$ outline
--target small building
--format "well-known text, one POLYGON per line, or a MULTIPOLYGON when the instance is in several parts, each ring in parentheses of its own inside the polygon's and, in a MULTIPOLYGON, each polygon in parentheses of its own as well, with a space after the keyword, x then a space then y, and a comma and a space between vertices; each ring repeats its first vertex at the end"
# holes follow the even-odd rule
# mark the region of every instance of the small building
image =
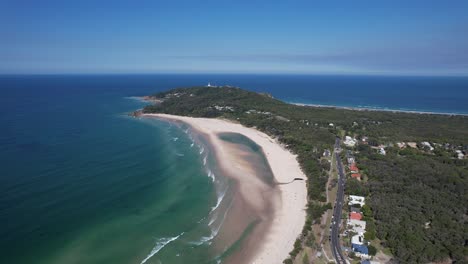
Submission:
POLYGON ((330 150, 326 149, 323 154, 324 157, 330 157, 331 153, 330 154, 330 150))
POLYGON ((347 223, 348 229, 349 229, 358 234, 364 235, 366 227, 366 222, 361 220, 348 219, 347 223))
POLYGON ((361 139, 362 144, 368 145, 370 143, 368 141, 368 137, 367 136, 363 136, 361 139))
POLYGON ((463 153, 461 150, 456 150, 455 153, 456 151, 456 155, 458 159, 463 159, 465 155, 463 153))
POLYGON ((348 205, 352 206, 351 205, 359 204, 362 207, 365 203, 365 198, 361 196, 349 195, 348 204, 348 205))
POLYGON ((399 142, 397 143, 396 143, 399 148, 402 149, 406 148, 406 144, 403 142, 399 142))
POLYGON ((416 149, 417 147, 418 149, 417 144, 416 142, 408 142, 406 143, 409 147, 414 148, 416 149))
POLYGON ((361 264, 380 264, 380 262, 376 261, 367 260, 363 260, 362 262, 361 260, 361 264))
POLYGON ((421 144, 422 146, 427 148, 431 151, 435 150, 434 149, 434 147, 428 142, 421 142, 421 144))
POLYGON ((352 163, 349 167, 350 171, 353 173, 358 173, 359 171, 359 170, 355 163, 352 163))
POLYGON ((353 147, 355 146, 357 142, 356 139, 349 137, 351 136, 347 136, 346 135, 345 140, 343 143, 347 146, 349 147, 353 147))
POLYGON ((356 179, 361 180, 361 174, 357 173, 353 173, 352 175, 351 173, 351 177, 356 179))
POLYGON ((356 220, 362 220, 362 215, 361 213, 351 212, 349 216, 349 219, 356 220))
POLYGON ((384 148, 383 147, 379 149, 379 154, 384 155, 386 155, 386 152, 384 148))
POLYGON ((351 243, 357 245, 363 245, 364 243, 364 237, 361 235, 356 235, 351 238, 351 243))
MULTIPOLYGON (((368 247, 364 245, 352 244, 352 249, 354 252, 359 253, 359 256, 362 257, 368 257, 369 255, 368 247)), ((356 255, 358 255, 357 253, 356 255)))

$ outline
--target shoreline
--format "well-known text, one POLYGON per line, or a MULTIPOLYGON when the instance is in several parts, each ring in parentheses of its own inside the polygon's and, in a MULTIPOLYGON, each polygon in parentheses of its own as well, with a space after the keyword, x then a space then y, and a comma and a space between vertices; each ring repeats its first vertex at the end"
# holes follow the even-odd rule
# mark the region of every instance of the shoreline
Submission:
POLYGON ((240 234, 251 226, 253 220, 256 224, 252 231, 242 242, 241 248, 226 259, 225 263, 254 263, 261 264, 280 263, 288 257, 296 239, 300 235, 306 219, 307 190, 305 181, 295 181, 290 184, 280 184, 268 185, 259 178, 253 163, 246 157, 246 153, 232 143, 221 140, 219 136, 224 133, 234 133, 243 135, 260 146, 274 176, 274 182, 279 183, 289 182, 295 178, 301 178, 306 179, 294 155, 279 145, 274 139, 259 131, 226 120, 205 118, 197 118, 160 114, 145 114, 141 116, 185 123, 197 132, 206 137, 214 151, 216 159, 225 174, 236 183, 233 205, 219 234, 215 241, 223 241, 230 243, 237 241, 240 234))
POLYGON ((396 113, 419 114, 433 115, 452 116, 468 116, 468 113, 461 113, 439 112, 424 111, 412 110, 395 109, 385 108, 381 108, 363 107, 347 106, 329 105, 302 103, 291 102, 283 101, 289 104, 306 107, 321 108, 341 109, 346 110, 359 111, 363 111, 386 112, 396 113))

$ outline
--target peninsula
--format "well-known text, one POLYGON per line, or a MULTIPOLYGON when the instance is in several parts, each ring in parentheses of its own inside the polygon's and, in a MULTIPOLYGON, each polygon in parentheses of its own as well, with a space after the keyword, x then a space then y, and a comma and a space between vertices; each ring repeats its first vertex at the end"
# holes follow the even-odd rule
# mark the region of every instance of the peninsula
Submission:
MULTIPOLYGON (((293 105, 282 102, 267 94, 256 93, 233 87, 209 87, 178 88, 147 97, 159 102, 148 106, 136 115, 167 119, 173 122, 183 122, 208 138, 214 148, 221 167, 237 182, 238 199, 244 201, 243 207, 261 220, 251 239, 245 240, 239 251, 226 261, 241 263, 251 262, 260 263, 324 263, 335 260, 329 240, 329 228, 333 221, 331 214, 337 190, 337 179, 347 178, 344 192, 350 205, 339 209, 345 216, 353 210, 353 217, 357 217, 368 224, 360 231, 362 237, 356 242, 356 235, 345 218, 334 230, 343 237, 337 242, 340 247, 349 247, 343 257, 350 259, 409 262, 419 263, 463 260, 466 255, 463 235, 467 203, 464 192, 468 187, 468 163, 465 156, 468 145, 468 117, 457 116, 370 111, 293 105), (255 177, 255 171, 234 146, 219 139, 220 133, 240 133, 262 148, 274 176, 276 185, 272 187, 255 177), (361 210, 354 209, 351 197, 364 197, 366 201, 361 210), (347 169, 339 168, 341 176, 337 177, 336 158, 350 163, 347 169), (344 151, 333 154, 337 137, 344 140, 344 151), (268 193, 263 198, 258 193, 268 193), (307 181, 292 181, 303 178, 307 181), (291 184, 280 185, 283 181, 291 184)), ((234 220, 236 212, 244 213, 234 207, 231 215, 234 220)))

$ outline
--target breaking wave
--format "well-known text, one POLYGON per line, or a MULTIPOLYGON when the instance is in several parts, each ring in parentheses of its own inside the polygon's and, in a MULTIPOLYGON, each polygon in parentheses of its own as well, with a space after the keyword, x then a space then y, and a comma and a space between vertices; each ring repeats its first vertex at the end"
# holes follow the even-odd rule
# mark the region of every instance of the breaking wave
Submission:
POLYGON ((177 239, 185 233, 183 232, 177 236, 173 237, 166 238, 162 238, 158 239, 155 246, 154 247, 145 259, 140 262, 140 264, 144 264, 146 262, 152 257, 156 254, 167 245, 173 241, 177 239))

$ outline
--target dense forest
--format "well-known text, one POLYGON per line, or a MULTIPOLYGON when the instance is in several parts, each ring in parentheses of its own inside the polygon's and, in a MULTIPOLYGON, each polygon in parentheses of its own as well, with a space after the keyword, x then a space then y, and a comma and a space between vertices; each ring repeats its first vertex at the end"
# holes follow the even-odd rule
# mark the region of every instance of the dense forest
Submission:
MULTIPOLYGON (((454 116, 365 111, 297 106, 274 99, 271 95, 255 93, 232 87, 194 87, 175 89, 151 95, 163 102, 143 108, 144 113, 162 113, 200 117, 222 117, 256 128, 276 138, 298 156, 298 160, 308 178, 308 219, 302 235, 296 243, 290 257, 294 258, 303 244, 307 244, 313 240, 310 224, 315 222, 332 205, 326 204, 325 191, 329 165, 320 161, 324 149, 332 149, 335 136, 347 133, 351 135, 366 136, 370 145, 376 145, 402 141, 427 141, 468 147, 468 117, 454 116)), ((376 236, 390 249, 396 260, 405 263, 424 263, 449 259, 459 263, 466 261, 466 244, 468 240, 467 223, 468 196, 465 191, 468 187, 468 171, 467 160, 457 160, 447 154, 421 153, 391 149, 386 156, 379 155, 367 145, 359 145, 357 157, 360 161, 359 165, 368 178, 367 182, 348 181, 347 192, 353 190, 370 198, 368 213, 367 217, 373 221, 371 226, 376 229, 371 236, 376 236)))

